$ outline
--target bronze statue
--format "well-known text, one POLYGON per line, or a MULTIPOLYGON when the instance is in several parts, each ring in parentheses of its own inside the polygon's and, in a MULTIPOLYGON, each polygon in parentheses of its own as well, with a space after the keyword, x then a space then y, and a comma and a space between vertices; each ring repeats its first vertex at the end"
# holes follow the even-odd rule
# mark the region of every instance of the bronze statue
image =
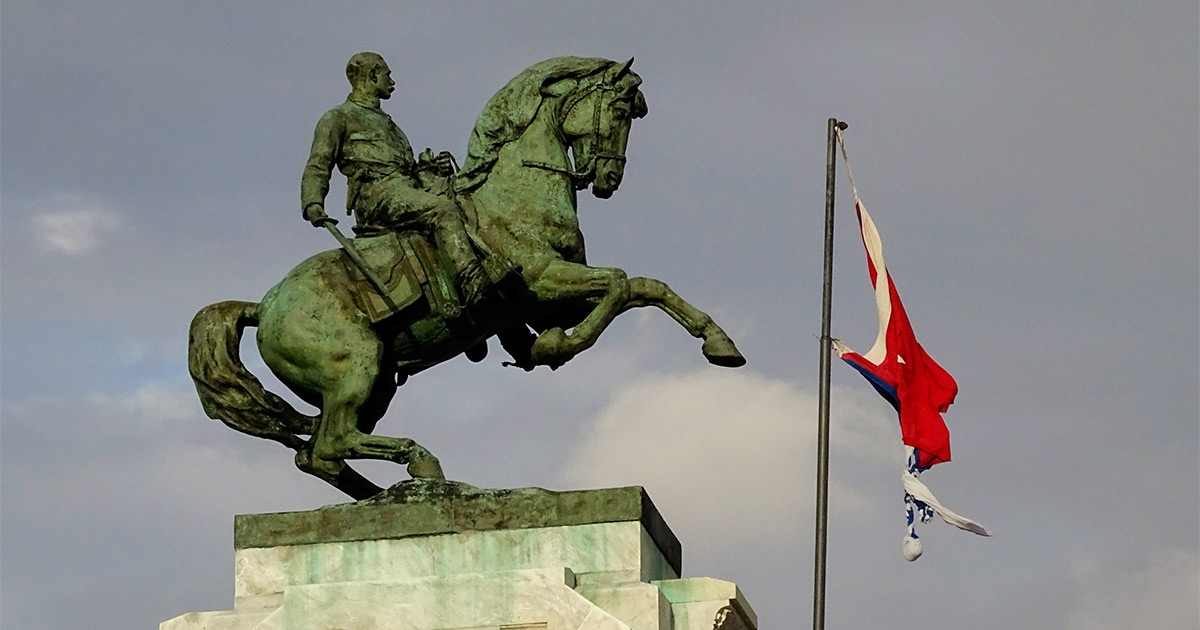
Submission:
MULTIPOLYGON (((339 165, 350 179, 365 182, 351 189, 351 204, 362 226, 383 226, 384 233, 364 232, 347 248, 318 253, 293 269, 257 303, 230 301, 210 305, 197 313, 190 330, 189 367, 206 413, 240 431, 279 442, 297 451, 296 465, 361 500, 381 490, 347 466, 346 459, 371 458, 406 464, 413 478, 443 479, 439 460, 412 439, 370 435, 396 391, 408 376, 464 353, 478 361, 486 352, 486 340, 497 335, 516 366, 528 370, 539 364, 556 368, 593 345, 617 315, 631 308, 653 306, 666 312, 694 336, 703 339, 702 352, 712 364, 736 368, 746 362, 726 333, 707 315, 687 303, 660 280, 628 276, 621 269, 588 267, 576 213, 576 191, 591 186, 594 196, 608 199, 622 181, 630 122, 648 113, 639 76, 626 64, 592 58, 560 57, 537 63, 510 81, 485 106, 470 137, 467 158, 438 207, 452 203, 465 219, 471 245, 510 262, 520 271, 519 287, 460 311, 448 306, 457 299, 455 283, 448 280, 460 262, 446 263, 424 239, 430 222, 391 204, 410 197, 408 182, 379 185, 390 177, 413 177, 399 172, 356 175, 357 164, 367 159, 346 158, 345 144, 359 140, 347 125, 339 165), (306 416, 264 388, 237 357, 243 327, 256 325, 259 353, 275 375, 300 398, 320 409, 320 416, 306 416), (379 297, 347 255, 351 248, 386 284, 388 308, 379 307, 379 297)), ((386 152, 388 165, 406 165, 403 136, 393 125, 395 136, 360 155, 386 152)), ((331 220, 307 202, 325 196, 321 178, 315 180, 316 193, 305 192, 305 218, 322 225, 331 220)), ((373 83, 377 96, 391 89, 381 59, 373 83)), ((318 174, 327 172, 323 140, 314 142, 318 174)))

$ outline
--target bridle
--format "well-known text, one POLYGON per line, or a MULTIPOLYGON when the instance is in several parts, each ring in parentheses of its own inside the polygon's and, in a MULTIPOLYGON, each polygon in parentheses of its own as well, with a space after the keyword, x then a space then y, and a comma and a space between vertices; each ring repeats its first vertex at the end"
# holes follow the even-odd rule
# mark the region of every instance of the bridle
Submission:
MULTIPOLYGON (((584 166, 575 170, 543 162, 528 160, 522 162, 523 166, 557 172, 568 176, 576 190, 582 190, 592 183, 595 177, 597 161, 602 159, 624 163, 628 160, 625 156, 600 151, 600 128, 602 103, 606 100, 598 95, 594 100, 592 116, 592 136, 596 151, 590 151, 584 166)), ((567 120, 578 104, 594 93, 599 92, 614 92, 618 89, 602 80, 578 96, 566 109, 561 116, 561 120, 567 120)), ((560 124, 556 124, 552 126, 557 136, 564 146, 568 144, 560 124)))

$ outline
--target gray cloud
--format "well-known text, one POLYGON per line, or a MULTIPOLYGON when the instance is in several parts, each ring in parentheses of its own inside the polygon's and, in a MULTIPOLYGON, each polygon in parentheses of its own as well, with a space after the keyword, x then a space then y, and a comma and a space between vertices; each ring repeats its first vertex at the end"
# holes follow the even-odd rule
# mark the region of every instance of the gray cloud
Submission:
POLYGON ((1132 571, 1113 572, 1107 567, 1081 565, 1077 569, 1076 583, 1078 587, 1076 609, 1071 615, 1069 627, 1073 629, 1127 627, 1135 625, 1157 628, 1188 628, 1200 625, 1200 616, 1190 602, 1200 590, 1200 556, 1195 549, 1178 549, 1154 552, 1150 557, 1143 558, 1132 571))

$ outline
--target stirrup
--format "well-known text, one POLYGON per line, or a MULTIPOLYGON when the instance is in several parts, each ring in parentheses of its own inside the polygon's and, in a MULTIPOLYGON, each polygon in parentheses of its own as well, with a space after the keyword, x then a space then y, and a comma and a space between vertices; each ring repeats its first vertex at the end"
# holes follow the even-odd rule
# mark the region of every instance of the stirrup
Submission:
POLYGON ((476 306, 485 300, 489 293, 495 286, 482 265, 478 262, 475 262, 459 271, 455 276, 456 283, 461 293, 461 301, 463 305, 469 308, 476 306))
POLYGON ((480 263, 489 280, 494 284, 500 284, 514 275, 520 276, 521 268, 499 254, 492 253, 481 259, 480 263))

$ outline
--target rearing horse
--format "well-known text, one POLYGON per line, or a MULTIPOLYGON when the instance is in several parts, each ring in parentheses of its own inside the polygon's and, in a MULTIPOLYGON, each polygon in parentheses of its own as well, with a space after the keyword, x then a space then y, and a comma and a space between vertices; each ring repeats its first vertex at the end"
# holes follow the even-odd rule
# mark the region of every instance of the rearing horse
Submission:
POLYGON ((712 319, 677 296, 663 281, 628 276, 619 268, 588 267, 578 222, 576 192, 590 185, 596 198, 609 198, 622 181, 630 122, 647 112, 640 79, 626 64, 600 59, 560 57, 535 64, 508 83, 487 103, 472 133, 463 170, 456 177, 455 188, 471 229, 488 248, 519 266, 526 289, 516 298, 464 317, 445 319, 432 307, 372 325, 353 298, 342 250, 321 252, 298 265, 258 303, 225 301, 203 308, 191 322, 188 366, 207 414, 240 431, 279 442, 297 451, 296 465, 360 500, 375 495, 381 489, 355 472, 344 460, 367 458, 406 463, 413 478, 444 479, 439 460, 412 439, 370 435, 402 382, 410 375, 478 347, 496 334, 521 368, 545 365, 556 368, 591 346, 618 314, 635 307, 653 306, 663 310, 694 336, 703 339, 702 353, 713 364, 736 368, 746 362, 730 339, 712 319), (257 346, 268 368, 297 396, 320 409, 320 416, 306 416, 266 389, 242 364, 237 349, 245 326, 257 326, 257 346))

